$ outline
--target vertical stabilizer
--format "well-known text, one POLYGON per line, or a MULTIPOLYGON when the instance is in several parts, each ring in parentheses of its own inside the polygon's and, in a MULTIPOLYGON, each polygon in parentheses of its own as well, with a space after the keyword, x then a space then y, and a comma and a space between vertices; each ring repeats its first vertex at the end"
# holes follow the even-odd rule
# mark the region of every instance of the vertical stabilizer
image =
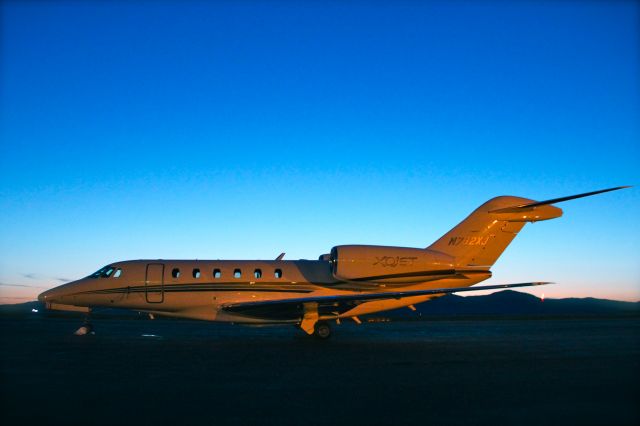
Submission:
POLYGON ((491 199, 479 207, 460 223, 428 248, 454 257, 456 265, 460 267, 475 266, 488 268, 493 265, 527 222, 531 222, 555 218, 562 215, 562 209, 549 205, 541 206, 534 211, 496 212, 496 210, 505 209, 512 206, 524 205, 535 201, 523 198, 508 196, 502 196, 491 199))

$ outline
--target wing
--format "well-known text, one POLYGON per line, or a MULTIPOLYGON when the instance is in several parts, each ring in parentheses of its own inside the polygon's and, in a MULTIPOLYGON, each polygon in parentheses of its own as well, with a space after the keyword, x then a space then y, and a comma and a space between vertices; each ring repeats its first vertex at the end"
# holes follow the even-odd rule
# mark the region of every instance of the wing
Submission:
POLYGON ((304 305, 310 303, 317 303, 319 315, 338 314, 347 311, 360 304, 368 301, 398 299, 416 296, 499 289, 545 285, 552 282, 531 282, 527 283, 505 284, 473 287, 432 289, 424 290, 404 291, 369 293, 322 296, 250 302, 227 304, 221 307, 224 311, 237 314, 274 320, 291 320, 301 318, 304 314, 304 305))

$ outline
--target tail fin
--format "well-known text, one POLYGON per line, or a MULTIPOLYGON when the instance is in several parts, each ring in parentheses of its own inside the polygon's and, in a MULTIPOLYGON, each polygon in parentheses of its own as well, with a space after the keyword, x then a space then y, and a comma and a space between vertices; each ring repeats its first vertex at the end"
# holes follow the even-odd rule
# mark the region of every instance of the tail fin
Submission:
POLYGON ((627 187, 617 187, 609 189, 539 202, 523 198, 510 196, 503 196, 494 198, 481 205, 464 220, 429 247, 428 249, 438 251, 454 257, 457 266, 466 267, 479 267, 488 268, 496 262, 499 257, 527 222, 533 222, 557 218, 562 215, 562 210, 549 204, 588 196, 624 188, 627 187))

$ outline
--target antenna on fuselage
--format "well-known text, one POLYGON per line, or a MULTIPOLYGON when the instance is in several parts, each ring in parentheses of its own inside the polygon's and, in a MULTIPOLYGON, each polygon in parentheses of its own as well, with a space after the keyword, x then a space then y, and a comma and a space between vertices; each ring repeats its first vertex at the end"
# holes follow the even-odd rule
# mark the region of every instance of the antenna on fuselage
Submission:
POLYGON ((284 258, 285 254, 285 252, 283 252, 274 260, 278 261, 282 260, 284 258))

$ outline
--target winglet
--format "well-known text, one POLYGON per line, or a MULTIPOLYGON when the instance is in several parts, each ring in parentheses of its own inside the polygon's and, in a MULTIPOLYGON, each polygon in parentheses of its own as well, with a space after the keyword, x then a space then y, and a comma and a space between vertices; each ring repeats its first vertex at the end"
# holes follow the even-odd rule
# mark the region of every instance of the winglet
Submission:
POLYGON ((620 186, 618 187, 601 190, 586 193, 563 197, 537 202, 530 203, 513 206, 504 208, 496 209, 489 211, 489 213, 514 213, 522 211, 526 211, 534 209, 537 207, 545 205, 553 204, 579 198, 590 196, 612 191, 633 187, 631 186, 620 186))

